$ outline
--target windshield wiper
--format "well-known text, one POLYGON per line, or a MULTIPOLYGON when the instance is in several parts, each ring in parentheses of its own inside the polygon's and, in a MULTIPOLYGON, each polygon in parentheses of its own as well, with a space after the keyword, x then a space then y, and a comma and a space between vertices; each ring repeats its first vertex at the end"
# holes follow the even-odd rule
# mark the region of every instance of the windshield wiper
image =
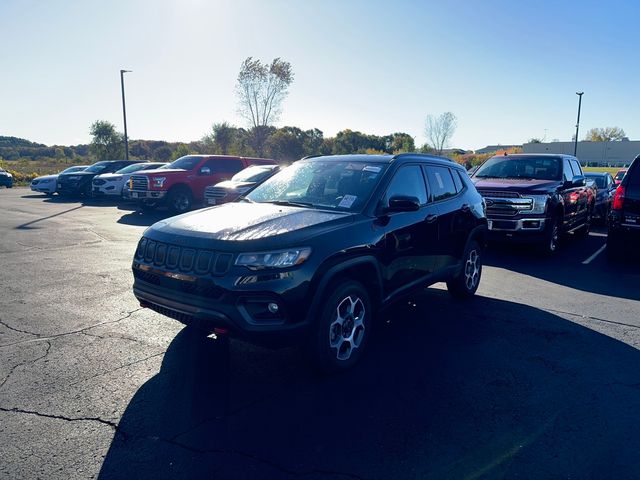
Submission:
POLYGON ((282 200, 276 200, 274 201, 270 201, 266 203, 271 203, 277 205, 287 206, 308 207, 313 207, 314 205, 313 203, 307 202, 303 202, 295 201, 297 202, 282 200))
POLYGON ((237 198, 241 201, 242 201, 250 203, 256 203, 256 202, 244 196, 241 196, 237 198))

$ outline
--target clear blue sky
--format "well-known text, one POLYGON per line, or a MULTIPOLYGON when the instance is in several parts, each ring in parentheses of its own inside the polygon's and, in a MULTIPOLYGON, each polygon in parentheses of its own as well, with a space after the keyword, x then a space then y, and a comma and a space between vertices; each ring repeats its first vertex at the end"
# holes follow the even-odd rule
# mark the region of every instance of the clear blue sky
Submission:
POLYGON ((378 134, 405 131, 424 143, 424 116, 452 110, 459 120, 452 145, 473 150, 488 144, 520 143, 534 136, 570 140, 575 126, 578 90, 584 90, 581 135, 590 127, 621 126, 631 139, 640 139, 640 37, 638 33, 639 1, 453 1, 322 1, 92 0, 66 1, 0 0, 2 71, 0 75, 0 135, 12 135, 48 144, 73 144, 89 142, 89 126, 95 119, 107 119, 122 129, 119 68, 134 70, 126 78, 129 137, 183 141, 199 139, 214 122, 226 121, 239 126, 243 123, 237 114, 234 86, 240 64, 248 55, 267 61, 279 56, 292 63, 296 75, 278 124, 321 129, 327 137, 345 128, 378 134))

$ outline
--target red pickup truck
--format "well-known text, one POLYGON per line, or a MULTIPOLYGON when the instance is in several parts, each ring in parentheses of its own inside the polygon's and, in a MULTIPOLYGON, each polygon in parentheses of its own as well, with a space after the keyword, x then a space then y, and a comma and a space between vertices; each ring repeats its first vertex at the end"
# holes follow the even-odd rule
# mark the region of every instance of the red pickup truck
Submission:
POLYGON ((130 179, 130 199, 137 201, 143 210, 150 210, 160 206, 166 206, 174 213, 179 214, 188 211, 194 204, 204 202, 204 191, 207 186, 229 179, 236 173, 251 165, 269 165, 276 164, 275 160, 268 159, 213 155, 189 155, 180 158, 160 169, 146 171, 142 174, 132 175, 130 179))

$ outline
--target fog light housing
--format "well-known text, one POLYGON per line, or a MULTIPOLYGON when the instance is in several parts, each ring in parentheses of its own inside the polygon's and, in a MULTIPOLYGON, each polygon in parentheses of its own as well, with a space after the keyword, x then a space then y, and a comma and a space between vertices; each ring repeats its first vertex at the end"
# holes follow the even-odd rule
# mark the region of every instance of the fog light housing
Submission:
POLYGON ((270 303, 269 302, 268 307, 269 312, 275 315, 276 314, 279 312, 279 307, 277 303, 270 303))

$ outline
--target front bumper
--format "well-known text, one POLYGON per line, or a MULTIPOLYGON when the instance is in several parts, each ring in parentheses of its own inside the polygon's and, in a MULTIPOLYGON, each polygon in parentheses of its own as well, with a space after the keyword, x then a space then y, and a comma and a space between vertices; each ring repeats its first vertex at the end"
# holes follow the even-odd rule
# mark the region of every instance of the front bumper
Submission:
MULTIPOLYGON (((156 268, 145 263, 134 261, 133 265, 134 281, 133 292, 141 305, 188 325, 192 325, 210 331, 227 331, 230 335, 258 344, 269 346, 279 346, 292 345, 300 342, 308 332, 309 324, 301 310, 301 305, 295 305, 290 302, 287 295, 271 290, 231 288, 241 278, 232 275, 221 277, 197 276, 156 268), (275 315, 267 309, 270 303, 278 304, 278 311, 275 315)), ((289 277, 284 277, 285 289, 292 287, 289 277)))
POLYGON ((518 243, 534 243, 542 241, 546 238, 547 232, 546 233, 547 223, 546 218, 542 217, 528 217, 524 218, 513 219, 497 218, 488 218, 488 236, 489 240, 495 240, 510 241, 518 243))
POLYGON ((52 182, 48 184, 43 184, 31 185, 30 188, 32 191, 40 193, 46 193, 51 194, 56 192, 56 182, 52 182))
POLYGON ((94 197, 108 196, 121 197, 121 187, 114 184, 106 184, 98 186, 94 185, 92 187, 92 193, 94 197))
POLYGON ((149 200, 154 201, 163 199, 166 196, 167 192, 165 191, 141 190, 129 190, 129 198, 136 200, 149 200))

